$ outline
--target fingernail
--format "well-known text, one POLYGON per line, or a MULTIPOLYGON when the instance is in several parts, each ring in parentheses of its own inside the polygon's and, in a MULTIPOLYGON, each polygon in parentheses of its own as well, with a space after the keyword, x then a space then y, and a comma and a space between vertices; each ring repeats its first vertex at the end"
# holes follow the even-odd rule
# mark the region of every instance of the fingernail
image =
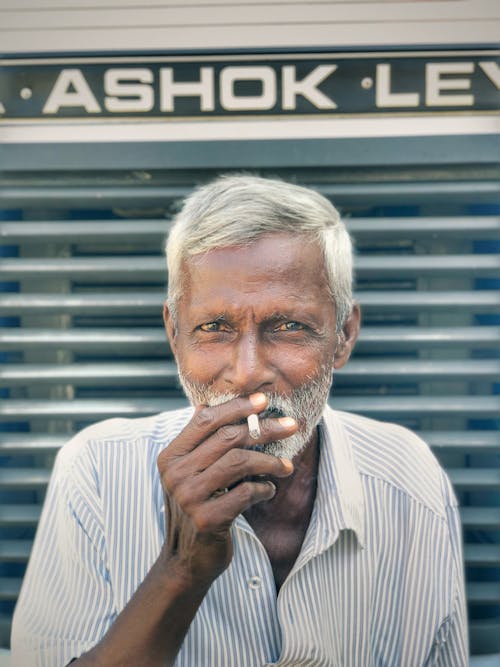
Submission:
POLYGON ((279 420, 278 421, 283 427, 288 428, 295 426, 297 424, 296 420, 290 417, 281 417, 277 419, 279 420))
POLYGON ((277 490, 276 487, 273 482, 269 481, 266 483, 272 488, 273 494, 273 498, 275 495, 277 490))
POLYGON ((261 392, 257 392, 248 396, 249 400, 253 407, 257 409, 265 406, 267 402, 267 398, 265 394, 261 392))
POLYGON ((294 467, 292 461, 289 459, 281 457, 280 459, 287 472, 291 473, 292 471, 293 473, 294 467))

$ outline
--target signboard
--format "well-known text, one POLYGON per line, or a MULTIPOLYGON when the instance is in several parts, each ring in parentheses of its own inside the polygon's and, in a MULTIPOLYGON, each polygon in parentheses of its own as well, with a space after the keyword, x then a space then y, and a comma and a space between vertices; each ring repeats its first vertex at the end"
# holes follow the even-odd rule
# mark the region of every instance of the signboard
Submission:
POLYGON ((263 54, 211 56, 81 57, 0 60, 0 121, 76 119, 146 119, 165 120, 256 117, 295 117, 346 116, 417 113, 498 112, 500 108, 500 51, 494 50, 360 53, 263 54))

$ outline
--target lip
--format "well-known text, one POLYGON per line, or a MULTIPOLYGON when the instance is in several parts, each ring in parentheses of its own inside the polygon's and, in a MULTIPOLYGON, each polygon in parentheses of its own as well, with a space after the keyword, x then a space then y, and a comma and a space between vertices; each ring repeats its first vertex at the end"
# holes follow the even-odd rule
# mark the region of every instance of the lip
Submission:
POLYGON ((266 408, 265 410, 258 414, 259 419, 285 417, 286 415, 281 409, 273 407, 269 407, 271 408, 266 408))

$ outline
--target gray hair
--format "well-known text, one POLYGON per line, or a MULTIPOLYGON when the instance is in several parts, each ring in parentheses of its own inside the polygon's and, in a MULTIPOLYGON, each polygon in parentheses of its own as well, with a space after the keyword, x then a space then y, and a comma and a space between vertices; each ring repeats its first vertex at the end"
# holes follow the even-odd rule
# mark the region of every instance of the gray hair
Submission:
POLYGON ((283 181, 247 175, 227 175, 197 189, 186 199, 182 208, 175 218, 166 243, 166 254, 169 280, 167 302, 175 322, 177 313, 177 305, 182 291, 181 278, 182 264, 188 257, 217 248, 246 245, 251 243, 261 236, 274 233, 286 233, 305 236, 317 241, 323 252, 329 288, 336 308, 337 320, 337 331, 341 330, 352 308, 352 247, 351 240, 337 210, 326 198, 313 190, 283 181))

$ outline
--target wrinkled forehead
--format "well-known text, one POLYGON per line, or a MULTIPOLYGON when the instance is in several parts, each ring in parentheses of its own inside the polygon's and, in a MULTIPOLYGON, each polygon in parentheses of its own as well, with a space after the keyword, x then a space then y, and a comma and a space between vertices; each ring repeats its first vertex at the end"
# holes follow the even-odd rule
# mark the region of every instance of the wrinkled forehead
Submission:
POLYGON ((278 294, 282 297, 318 299, 329 297, 328 283, 322 250, 317 242, 299 235, 283 234, 273 234, 260 237, 248 244, 214 249, 188 257, 181 265, 181 296, 189 296, 196 299, 208 299, 215 294, 232 294, 232 298, 244 297, 249 294, 278 294))

